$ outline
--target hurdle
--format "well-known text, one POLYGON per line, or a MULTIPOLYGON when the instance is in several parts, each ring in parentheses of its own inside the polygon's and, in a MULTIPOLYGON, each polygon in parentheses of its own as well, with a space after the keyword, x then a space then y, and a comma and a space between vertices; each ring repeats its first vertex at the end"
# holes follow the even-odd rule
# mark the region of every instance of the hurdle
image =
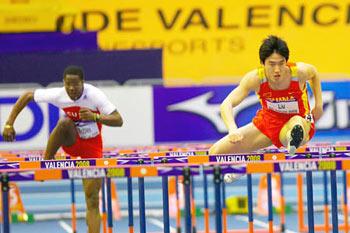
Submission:
MULTIPOLYGON (((328 186, 328 182, 327 173, 323 171, 323 177, 324 199, 324 203, 323 207, 324 215, 324 224, 318 224, 314 226, 315 231, 319 231, 330 232, 333 228, 337 228, 345 232, 349 232, 348 218, 347 195, 346 177, 347 173, 346 171, 343 171, 343 182, 345 182, 343 185, 343 201, 342 212, 344 216, 344 223, 339 225, 334 226, 330 225, 329 220, 329 213, 328 192, 327 190, 328 186)), ((298 203, 298 207, 297 212, 299 217, 298 220, 298 227, 300 232, 309 232, 308 226, 305 225, 303 219, 304 219, 303 204, 303 183, 302 174, 298 173, 297 176, 297 183, 298 203)), ((333 214, 337 211, 337 198, 334 190, 336 190, 336 183, 332 182, 331 188, 333 193, 331 194, 332 198, 332 208, 334 210, 333 214)), ((311 186, 310 180, 307 184, 307 189, 311 190, 310 189, 310 184, 311 186)), ((334 181, 336 177, 334 173, 330 179, 334 181)), ((332 221, 337 223, 337 219, 332 219, 332 221)))
MULTIPOLYGON (((69 171, 76 169, 100 169, 104 171, 103 176, 109 178, 118 177, 139 178, 139 190, 141 190, 140 202, 144 201, 144 177, 155 176, 165 177, 172 176, 184 176, 185 196, 185 232, 188 233, 192 232, 193 228, 191 217, 191 177, 200 175, 200 168, 204 166, 208 168, 202 173, 214 175, 215 205, 216 232, 220 233, 224 231, 222 228, 223 224, 222 202, 221 201, 223 188, 222 183, 222 175, 226 173, 240 173, 247 174, 248 184, 252 174, 261 173, 266 173, 271 178, 269 174, 275 172, 279 173, 288 172, 303 172, 326 171, 334 172, 330 179, 336 179, 335 170, 346 170, 350 168, 350 161, 346 151, 337 150, 336 152, 325 152, 321 154, 328 158, 319 159, 320 153, 313 152, 299 153, 292 157, 288 157, 282 153, 258 153, 242 154, 220 155, 206 155, 203 153, 188 155, 190 153, 178 153, 176 156, 165 153, 164 156, 142 157, 142 164, 139 157, 97 159, 48 161, 25 161, 1 163, 0 170, 2 177, 3 187, 6 187, 5 182, 9 174, 25 172, 32 171, 33 175, 26 180, 57 179, 70 179, 69 171), (236 168, 237 164, 243 165, 244 163, 245 167, 236 168), (244 162, 237 162, 234 158, 239 158, 244 162), (48 171, 50 171, 50 177, 45 177, 48 171), (288 169, 288 165, 293 168, 297 167, 298 169, 288 169), (326 167, 325 162, 333 165, 326 167)), ((168 187, 164 187, 163 202, 164 212, 164 229, 169 229, 168 213, 170 207, 164 202, 168 187)), ((269 232, 274 232, 272 214, 272 195, 271 188, 268 192, 269 206, 269 232)), ((140 229, 146 233, 145 222, 145 207, 140 205, 140 229)), ((250 204, 248 215, 249 217, 249 232, 254 232, 252 213, 252 205, 250 204)), ((312 221, 311 213, 308 220, 309 226, 309 232, 315 230, 312 221)), ((334 216, 332 220, 333 229, 337 228, 337 220, 334 216)), ((4 224, 6 221, 6 205, 3 205, 4 209, 4 224)), ((4 233, 9 232, 9 221, 6 229, 4 226, 4 233)), ((3 190, 3 197, 6 197, 6 190, 3 190)), ((251 202, 249 197, 247 203, 251 202)), ((268 186, 272 186, 270 181, 268 186)))

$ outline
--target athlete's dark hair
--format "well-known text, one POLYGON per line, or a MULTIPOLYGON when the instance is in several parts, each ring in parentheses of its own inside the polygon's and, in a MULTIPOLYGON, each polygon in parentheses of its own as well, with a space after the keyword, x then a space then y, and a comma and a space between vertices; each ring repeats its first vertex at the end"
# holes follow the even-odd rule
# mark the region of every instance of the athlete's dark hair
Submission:
POLYGON ((63 74, 63 78, 67 77, 65 76, 70 74, 73 75, 78 75, 81 80, 84 80, 84 73, 83 68, 78 66, 71 65, 66 67, 63 74))
POLYGON ((263 65, 265 61, 267 57, 268 57, 275 52, 281 55, 282 56, 288 61, 289 57, 289 49, 286 42, 280 38, 276 36, 272 35, 269 36, 264 40, 260 47, 259 52, 260 61, 263 65))

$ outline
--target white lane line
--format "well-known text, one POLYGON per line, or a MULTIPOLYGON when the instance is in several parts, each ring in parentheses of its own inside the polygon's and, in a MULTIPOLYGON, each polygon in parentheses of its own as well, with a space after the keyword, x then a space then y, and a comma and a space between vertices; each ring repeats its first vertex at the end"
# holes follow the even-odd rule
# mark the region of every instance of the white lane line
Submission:
POLYGON ((61 220, 61 221, 58 222, 61 227, 68 233, 72 233, 73 231, 73 230, 70 226, 70 225, 66 223, 66 222, 61 220))
MULTIPOLYGON (((269 226, 268 224, 262 221, 255 219, 254 220, 254 225, 262 227, 267 229, 269 226)), ((248 223, 249 222, 249 218, 244 216, 235 216, 236 219, 243 221, 248 223)), ((297 233, 297 232, 286 229, 285 232, 288 233, 297 233)))
MULTIPOLYGON (((162 229, 163 231, 164 229, 164 223, 161 221, 155 218, 147 218, 147 222, 148 221, 154 225, 162 229)), ((170 232, 172 233, 176 233, 176 228, 170 226, 170 232)))

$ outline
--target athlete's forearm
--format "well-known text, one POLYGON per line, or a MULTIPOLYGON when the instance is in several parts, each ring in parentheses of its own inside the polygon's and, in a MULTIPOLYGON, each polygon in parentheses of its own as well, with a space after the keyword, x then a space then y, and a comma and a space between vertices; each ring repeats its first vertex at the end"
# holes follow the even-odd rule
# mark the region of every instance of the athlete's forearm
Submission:
POLYGON ((232 112, 233 107, 232 106, 230 103, 224 101, 221 105, 220 108, 221 117, 223 120, 227 128, 229 133, 237 129, 237 126, 234 119, 232 112))
POLYGON ((13 125, 18 115, 28 104, 28 103, 34 99, 34 93, 33 91, 29 91, 20 96, 19 98, 13 107, 11 112, 6 122, 7 125, 13 125))
POLYGON ((227 128, 229 133, 231 133, 238 129, 233 114, 233 108, 239 105, 247 96, 251 90, 255 90, 254 86, 258 82, 255 79, 255 72, 251 72, 244 76, 239 85, 228 95, 222 103, 220 107, 220 110, 221 116, 227 128))
POLYGON ((123 120, 121 116, 118 112, 114 112, 108 115, 100 114, 99 117, 98 122, 100 122, 102 124, 109 126, 119 127, 123 125, 123 120))
POLYGON ((315 107, 323 107, 322 92, 320 79, 317 73, 312 77, 312 79, 310 81, 310 85, 312 89, 315 100, 315 107))

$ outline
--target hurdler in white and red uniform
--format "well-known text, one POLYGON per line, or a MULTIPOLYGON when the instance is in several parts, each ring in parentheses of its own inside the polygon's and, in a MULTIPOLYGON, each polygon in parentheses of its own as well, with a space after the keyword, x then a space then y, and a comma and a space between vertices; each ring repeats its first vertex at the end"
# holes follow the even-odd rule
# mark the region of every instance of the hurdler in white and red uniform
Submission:
MULTIPOLYGON (((11 142, 15 140, 16 134, 14 124, 19 113, 32 101, 50 103, 62 109, 66 113, 66 117, 60 119, 49 137, 44 155, 44 159, 48 160, 53 159, 58 149, 61 147, 70 155, 74 157, 89 158, 98 158, 102 157, 102 147, 101 126, 104 125, 115 127, 119 127, 123 125, 123 119, 114 106, 106 97, 101 90, 91 85, 84 83, 84 73, 82 68, 77 66, 69 66, 64 70, 63 77, 63 88, 40 89, 33 91, 28 91, 21 95, 13 107, 9 115, 3 130, 3 135, 4 141, 11 142)), ((100 231, 99 197, 99 193, 102 183, 102 179, 83 179, 83 186, 85 194, 86 204, 87 209, 86 214, 86 222, 88 226, 88 233, 95 233, 100 231)))
POLYGON ((71 146, 62 146, 63 150, 68 154, 74 157, 89 158, 102 158, 102 148, 103 148, 101 132, 102 127, 101 123, 90 121, 81 121, 80 118, 79 112, 82 107, 90 109, 92 112, 100 114, 100 113, 108 115, 117 109, 107 98, 103 92, 90 84, 84 83, 83 92, 80 98, 74 101, 68 95, 64 87, 47 89, 38 89, 34 91, 34 101, 40 103, 50 103, 61 109, 65 112, 66 116, 75 122, 77 133, 76 142, 71 146))

